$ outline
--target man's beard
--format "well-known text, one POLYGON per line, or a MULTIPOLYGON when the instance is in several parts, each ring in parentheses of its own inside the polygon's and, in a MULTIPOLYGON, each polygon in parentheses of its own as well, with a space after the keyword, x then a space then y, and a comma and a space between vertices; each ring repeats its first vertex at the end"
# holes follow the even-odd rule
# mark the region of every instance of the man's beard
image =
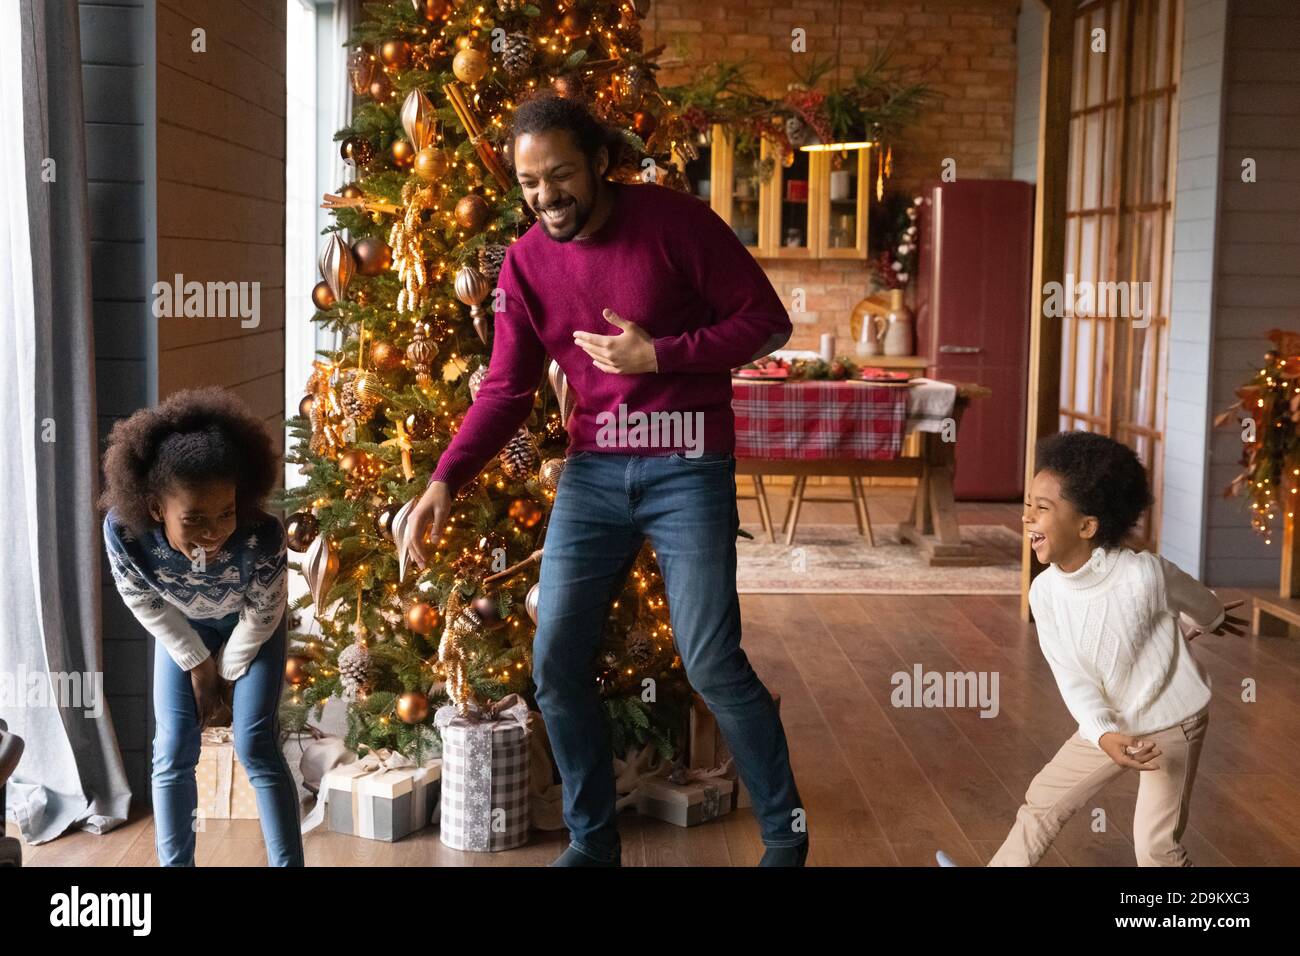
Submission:
MULTIPOLYGON (((574 240, 587 224, 595 208, 595 199, 585 204, 570 194, 564 201, 559 204, 559 209, 571 204, 571 222, 563 228, 563 232, 558 234, 552 231, 552 226, 542 214, 543 209, 539 208, 533 210, 539 221, 545 234, 554 241, 561 242, 568 242, 574 240)), ((592 176, 593 187, 597 186, 592 176)), ((591 190, 594 197, 596 189, 591 190)), ((544 208, 557 208, 553 206, 544 208)))

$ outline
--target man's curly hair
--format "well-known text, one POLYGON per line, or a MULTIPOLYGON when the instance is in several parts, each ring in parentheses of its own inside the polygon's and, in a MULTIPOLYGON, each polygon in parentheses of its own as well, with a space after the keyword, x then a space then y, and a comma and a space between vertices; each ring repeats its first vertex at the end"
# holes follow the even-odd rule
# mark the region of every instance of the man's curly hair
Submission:
POLYGON ((543 90, 533 94, 518 104, 512 116, 512 122, 503 153, 508 168, 514 172, 514 146, 518 137, 525 134, 536 134, 559 128, 568 132, 589 163, 593 164, 600 147, 606 147, 609 154, 609 165, 604 175, 608 176, 629 158, 628 145, 618 130, 594 116, 586 106, 573 99, 563 98, 550 91, 543 90))
POLYGON ((144 533, 158 524, 150 514, 150 503, 158 501, 170 486, 191 486, 213 481, 228 481, 235 485, 238 520, 254 516, 277 481, 279 456, 267 428, 236 395, 218 386, 176 392, 155 407, 141 409, 112 427, 103 460, 105 486, 98 505, 103 511, 114 510, 115 516, 135 532, 144 533))
POLYGON ((1071 431, 1043 438, 1037 446, 1037 468, 1057 475, 1061 482, 1063 497, 1082 513, 1098 519, 1095 544, 1107 548, 1118 547, 1153 501, 1145 469, 1132 448, 1098 433, 1071 431))

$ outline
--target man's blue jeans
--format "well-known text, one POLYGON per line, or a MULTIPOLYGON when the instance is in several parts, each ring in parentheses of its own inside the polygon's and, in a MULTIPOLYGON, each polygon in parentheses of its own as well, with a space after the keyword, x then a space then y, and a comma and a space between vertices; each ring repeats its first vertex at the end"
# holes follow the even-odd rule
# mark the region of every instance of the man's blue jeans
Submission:
MULTIPOLYGON (((287 640, 285 619, 261 648, 245 674, 233 683, 233 748, 254 789, 269 866, 304 866, 304 859, 300 828, 300 808, 296 785, 281 748, 278 718, 278 707, 285 667, 287 640)), ((197 795, 195 771, 200 751, 201 735, 190 675, 177 666, 160 642, 156 642, 153 690, 156 730, 153 744, 152 791, 158 859, 161 866, 194 866, 196 830, 203 823, 196 817, 197 795)), ((223 620, 190 622, 214 656, 232 631, 239 615, 233 614, 223 620)))
POLYGON ((801 802, 791 770, 786 739, 774 701, 741 650, 741 618, 736 586, 736 534, 740 525, 735 496, 735 456, 713 452, 691 459, 679 454, 655 456, 581 452, 569 456, 561 476, 544 543, 533 669, 539 703, 563 782, 564 817, 573 847, 601 861, 617 860, 621 851, 615 818, 616 793, 609 734, 596 686, 594 665, 611 603, 620 593, 645 537, 651 541, 664 579, 675 640, 690 685, 704 698, 733 754, 740 777, 750 791, 765 846, 793 846, 807 839, 801 802))

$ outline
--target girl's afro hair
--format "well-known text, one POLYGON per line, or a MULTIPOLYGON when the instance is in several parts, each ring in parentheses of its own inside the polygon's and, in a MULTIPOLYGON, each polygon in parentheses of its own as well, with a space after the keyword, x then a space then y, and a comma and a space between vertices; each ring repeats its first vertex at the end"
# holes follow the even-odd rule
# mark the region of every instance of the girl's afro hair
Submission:
POLYGON ((279 458, 269 431, 236 395, 218 386, 176 392, 156 406, 141 409, 112 427, 103 460, 105 486, 98 505, 103 511, 114 510, 116 517, 133 530, 143 533, 157 524, 150 512, 150 505, 170 487, 196 485, 217 479, 234 483, 240 521, 257 513, 279 477, 279 458))

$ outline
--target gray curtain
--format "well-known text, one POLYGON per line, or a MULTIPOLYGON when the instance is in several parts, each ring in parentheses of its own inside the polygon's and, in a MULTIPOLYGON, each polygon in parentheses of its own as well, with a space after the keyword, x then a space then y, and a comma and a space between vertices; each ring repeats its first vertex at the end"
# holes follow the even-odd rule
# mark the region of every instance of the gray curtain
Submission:
MULTIPOLYGON (((16 820, 28 844, 51 840, 74 826, 100 833, 125 821, 131 796, 104 694, 100 612, 100 546, 96 510, 98 459, 94 374, 90 251, 78 6, 75 0, 22 0, 4 3, 3 93, 20 84, 24 176, 5 201, 11 289, 0 293, 0 334, 9 346, 0 380, 0 395, 12 427, 0 467, 6 494, 0 497, 0 669, 13 687, 21 677, 22 701, 0 695, 0 715, 26 743, 26 751, 8 788, 7 815, 16 820), (46 182, 47 158, 54 160, 55 180, 46 182), (24 257, 22 224, 29 244, 24 257)), ((5 108, 6 128, 13 119, 14 103, 5 108)), ((14 143, 14 130, 5 128, 5 142, 14 143)))

